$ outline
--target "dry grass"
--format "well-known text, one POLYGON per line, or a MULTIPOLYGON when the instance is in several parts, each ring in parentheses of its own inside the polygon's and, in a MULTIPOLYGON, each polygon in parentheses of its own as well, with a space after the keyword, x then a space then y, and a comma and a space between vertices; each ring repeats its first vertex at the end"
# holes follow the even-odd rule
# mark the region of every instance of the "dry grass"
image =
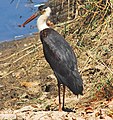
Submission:
MULTIPOLYGON (((54 0, 54 5, 60 5, 61 6, 56 8, 60 10, 62 9, 62 13, 61 11, 57 11, 58 17, 60 13, 62 17, 63 16, 68 17, 66 21, 67 22, 62 22, 63 18, 59 23, 55 25, 55 29, 59 31, 68 41, 73 48, 77 56, 79 68, 81 74, 84 82, 84 98, 88 101, 100 100, 104 98, 111 99, 113 96, 113 34, 112 36, 113 30, 113 15, 111 5, 109 1, 110 0, 106 0, 106 3, 102 3, 101 4, 102 0, 98 1, 95 0, 94 2, 90 0, 82 3, 81 4, 80 0, 77 0, 76 5, 71 10, 71 7, 75 4, 74 0, 68 0, 68 2, 64 0, 62 2, 58 2, 54 0), (74 10, 76 7, 76 11, 74 10), (59 28, 60 25, 60 30, 59 28)), ((6 79, 9 81, 4 84, 7 88, 9 82, 10 83, 15 82, 15 79, 19 85, 24 79, 25 83, 27 81, 32 81, 37 79, 41 81, 45 85, 44 79, 46 79, 48 74, 49 75, 53 73, 52 72, 49 66, 45 60, 44 57, 41 44, 39 38, 37 40, 37 36, 33 38, 27 38, 34 42, 32 42, 23 44, 22 45, 24 46, 19 46, 17 41, 15 44, 16 47, 13 52, 12 49, 3 50, 0 54, 1 54, 0 63, 0 69, 1 69, 0 73, 1 83, 5 81, 6 79)), ((15 84, 13 84, 14 89, 15 88, 15 84)), ((58 19, 60 20, 60 16, 58 19)), ((5 97, 4 100, 5 102, 5 97)))
MULTIPOLYGON (((78 61, 80 69, 80 71, 83 77, 84 82, 85 92, 90 99, 96 100, 105 98, 109 99, 112 97, 113 93, 113 35, 112 37, 113 29, 113 24, 112 19, 113 21, 113 15, 111 1, 109 0, 104 1, 102 0, 96 1, 88 0, 84 1, 76 0, 76 4, 72 1, 74 0, 69 0, 67 1, 64 0, 59 2, 53 1, 56 2, 57 10, 58 10, 58 5, 63 7, 59 7, 60 8, 65 9, 62 13, 63 14, 64 18, 68 18, 66 22, 62 22, 62 20, 60 20, 60 16, 59 19, 60 23, 55 26, 60 26, 60 29, 62 26, 61 34, 69 41, 78 57, 78 61), (73 18, 71 13, 73 13, 75 17, 73 18), (63 12, 66 11, 67 15, 63 12), (74 7, 77 10, 73 10, 74 7)), ((58 15, 62 12, 57 11, 58 15)))

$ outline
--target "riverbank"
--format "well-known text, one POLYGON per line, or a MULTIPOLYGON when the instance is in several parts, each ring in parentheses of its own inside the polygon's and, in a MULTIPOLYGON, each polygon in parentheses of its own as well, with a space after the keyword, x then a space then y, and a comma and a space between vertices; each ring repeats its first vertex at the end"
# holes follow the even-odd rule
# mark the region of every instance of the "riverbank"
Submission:
POLYGON ((55 27, 56 30, 65 37, 72 47, 77 56, 79 70, 82 76, 84 83, 84 95, 78 98, 71 93, 67 88, 66 91, 66 108, 73 112, 57 112, 58 108, 58 100, 57 85, 57 81, 50 67, 46 61, 43 54, 42 45, 39 38, 39 33, 37 33, 33 36, 27 37, 27 38, 16 41, 5 42, 0 44, 0 119, 8 117, 8 120, 12 115, 12 119, 49 119, 47 120, 54 119, 52 120, 59 119, 75 119, 80 120, 89 119, 104 119, 109 120, 113 118, 113 101, 112 97, 113 93, 113 81, 112 75, 113 67, 113 33, 113 26, 112 28, 113 23, 109 20, 112 19, 113 14, 111 14, 105 22, 104 24, 105 26, 108 20, 111 26, 108 26, 100 32, 98 37, 91 39, 90 34, 93 35, 97 32, 95 30, 86 34, 81 35, 85 37, 82 40, 80 34, 75 33, 77 34, 71 33, 75 30, 74 25, 80 22, 74 21, 67 25, 68 30, 67 28, 65 32, 65 24, 60 22, 60 27, 55 27), (70 28, 73 31, 69 31, 70 28))

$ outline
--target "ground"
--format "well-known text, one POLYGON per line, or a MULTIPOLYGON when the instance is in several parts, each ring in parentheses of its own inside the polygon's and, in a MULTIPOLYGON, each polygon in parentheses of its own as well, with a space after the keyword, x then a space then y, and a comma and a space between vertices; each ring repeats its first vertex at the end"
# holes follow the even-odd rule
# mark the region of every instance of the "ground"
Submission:
MULTIPOLYGON (((40 120, 47 119, 49 120, 51 118, 52 120, 59 119, 71 119, 78 119, 101 119, 101 117, 107 120, 113 118, 113 101, 112 99, 108 100, 107 101, 105 97, 103 100, 96 100, 98 99, 91 101, 91 100, 87 98, 89 96, 90 92, 90 82, 89 84, 89 88, 87 88, 85 76, 87 78, 89 77, 86 74, 82 76, 84 81, 84 95, 82 96, 77 96, 73 95, 67 88, 66 93, 66 106, 64 107, 69 108, 64 112, 58 112, 58 104, 57 81, 50 67, 46 61, 45 60, 42 49, 42 45, 39 38, 39 34, 38 33, 35 35, 21 40, 1 43, 0 46, 0 81, 0 116, 1 119, 10 119, 8 118, 15 119, 36 119, 36 118, 40 120), (85 91, 86 89, 87 93, 85 91)), ((82 66, 79 61, 78 63, 80 67, 81 66, 82 66)), ((81 58, 79 55, 78 60, 81 58)))
MULTIPOLYGON (((23 39, 0 43, 0 120, 8 119, 27 120, 35 120, 33 119, 42 120, 83 120, 100 120, 98 119, 113 120, 113 21, 112 23, 113 16, 112 12, 102 23, 98 16, 96 20, 94 16, 89 16, 93 22, 90 24, 85 23, 86 17, 79 16, 75 19, 62 23, 56 24, 54 27, 59 33, 63 35, 72 47, 76 55, 78 63, 78 68, 83 80, 84 86, 83 96, 78 96, 73 95, 71 91, 67 87, 66 92, 66 97, 65 110, 61 112, 58 112, 58 98, 57 81, 49 65, 45 60, 40 39, 39 38, 39 33, 37 33, 32 36, 23 39)), ((101 18, 103 12, 99 12, 101 18)), ((98 8, 97 12, 93 11, 97 14, 98 13, 98 8)), ((89 8, 87 9, 91 12, 89 8)), ((87 16, 87 10, 86 13, 87 16)))

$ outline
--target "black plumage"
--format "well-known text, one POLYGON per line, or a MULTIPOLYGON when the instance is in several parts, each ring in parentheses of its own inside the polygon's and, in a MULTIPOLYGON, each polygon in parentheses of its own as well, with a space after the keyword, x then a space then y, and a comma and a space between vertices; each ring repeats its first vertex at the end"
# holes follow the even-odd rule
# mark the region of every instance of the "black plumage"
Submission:
POLYGON ((75 55, 72 49, 66 40, 56 31, 51 28, 47 25, 47 20, 50 15, 51 11, 50 7, 45 7, 47 6, 43 5, 39 7, 39 11, 34 14, 24 22, 21 26, 25 27, 24 26, 35 18, 40 14, 41 14, 37 21, 37 26, 40 32, 40 38, 42 42, 43 46, 44 55, 47 61, 50 65, 53 70, 56 77, 58 81, 58 86, 59 104, 59 110, 60 112, 63 108, 64 110, 65 92, 65 86, 66 86, 76 95, 83 94, 83 82, 80 75, 78 71, 77 64, 77 60, 75 55), (63 104, 61 109, 60 88, 60 87, 62 83, 63 85, 63 104))
POLYGON ((82 96, 83 86, 83 82, 80 75, 79 74, 77 67, 77 62, 76 57, 72 49, 68 43, 59 33, 54 30, 50 28, 46 28, 40 32, 40 36, 41 42, 42 40, 44 54, 47 61, 50 65, 53 70, 55 75, 58 80, 59 83, 64 85, 68 87, 75 95, 81 94, 82 96))

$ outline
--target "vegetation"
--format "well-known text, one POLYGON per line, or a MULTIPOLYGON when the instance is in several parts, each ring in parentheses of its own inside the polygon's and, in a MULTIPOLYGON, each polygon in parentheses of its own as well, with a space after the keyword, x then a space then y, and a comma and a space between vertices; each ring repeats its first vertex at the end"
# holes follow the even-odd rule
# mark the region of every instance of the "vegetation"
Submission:
POLYGON ((80 68, 81 71, 80 71, 83 77, 85 85, 85 93, 90 92, 89 96, 91 96, 88 98, 95 99, 100 99, 107 98, 109 99, 113 97, 113 41, 112 35, 113 29, 113 20, 112 22, 113 16, 112 7, 111 2, 113 1, 107 0, 68 0, 64 0, 60 2, 54 0, 54 4, 53 9, 58 9, 54 11, 56 12, 57 10, 57 20, 59 20, 59 25, 58 22, 56 26, 62 26, 62 30, 61 33, 69 40, 77 55, 80 68), (61 15, 65 19, 61 20, 61 15), (90 86, 90 91, 88 91, 90 86))
MULTIPOLYGON (((75 96, 67 89, 66 94, 67 101, 66 105, 71 108, 76 110, 75 118, 76 118, 76 115, 83 116, 85 120, 90 116, 85 116, 88 112, 93 114, 93 109, 95 109, 99 112, 94 113, 94 117, 96 120, 99 115, 102 120, 102 109, 104 107, 105 115, 109 116, 113 119, 113 105, 109 106, 106 102, 113 101, 113 11, 112 6, 113 0, 49 0, 47 4, 51 5, 52 11, 52 15, 50 19, 55 24, 54 28, 63 35, 73 48, 76 54, 78 62, 79 68, 80 73, 83 79, 84 85, 84 94, 79 101, 75 100, 75 96)), ((39 39, 39 35, 37 32, 36 35, 21 40, 9 42, 1 43, 0 46, 0 93, 0 109, 2 110, 4 109, 3 113, 7 113, 5 108, 17 109, 21 108, 27 105, 32 105, 33 110, 31 108, 23 109, 24 112, 21 112, 21 118, 25 116, 22 115, 29 111, 36 111, 51 110, 57 110, 57 104, 54 100, 57 96, 57 83, 52 71, 49 65, 45 60, 43 53, 41 41, 39 39)), ((38 114, 38 112, 34 112, 31 116, 36 116, 33 114, 38 114)), ((89 119, 93 118, 91 116, 89 119)))

